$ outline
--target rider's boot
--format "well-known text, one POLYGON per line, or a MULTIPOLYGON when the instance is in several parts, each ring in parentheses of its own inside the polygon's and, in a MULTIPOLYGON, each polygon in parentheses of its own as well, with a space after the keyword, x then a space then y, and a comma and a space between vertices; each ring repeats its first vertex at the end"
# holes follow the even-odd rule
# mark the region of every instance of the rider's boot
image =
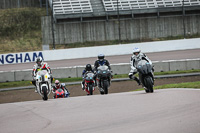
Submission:
POLYGON ((95 88, 97 85, 97 83, 95 79, 94 86, 95 88))
POLYGON ((37 87, 35 87, 35 93, 38 93, 37 87))
POLYGON ((82 90, 85 90, 84 84, 85 83, 81 82, 82 90))
POLYGON ((141 85, 141 84, 140 80, 136 77, 132 78, 139 84, 137 85, 141 85))

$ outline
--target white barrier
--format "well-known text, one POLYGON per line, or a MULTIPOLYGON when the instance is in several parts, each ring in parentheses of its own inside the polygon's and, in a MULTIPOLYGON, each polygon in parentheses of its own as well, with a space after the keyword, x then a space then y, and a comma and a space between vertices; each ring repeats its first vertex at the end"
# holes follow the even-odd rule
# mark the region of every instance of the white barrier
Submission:
MULTIPOLYGON (((155 72, 177 71, 180 70, 185 70, 200 69, 200 58, 198 59, 192 59, 171 61, 153 62, 155 72)), ((24 71, 20 71, 4 72, 0 72, 0 82, 15 81, 30 80, 32 79, 31 74, 31 70, 28 70, 24 71)), ((56 78, 62 78, 77 77, 81 77, 82 72, 84 68, 83 66, 78 66, 76 67, 70 67, 53 69, 53 77, 56 78)), ((121 64, 112 64, 111 67, 114 75, 119 74, 127 74, 127 77, 130 70, 130 64, 128 63, 125 63, 121 64)))
POLYGON ((35 52, 19 53, 5 54, 1 54, 0 57, 0 65, 7 64, 14 64, 19 63, 34 62, 37 56, 42 56, 45 61, 59 60, 68 59, 82 58, 95 57, 99 54, 102 53, 106 55, 106 56, 119 55, 131 54, 134 47, 138 47, 145 53, 156 52, 169 51, 178 50, 193 49, 200 48, 200 38, 195 38, 197 39, 188 39, 176 40, 164 41, 150 42, 140 43, 124 44, 118 45, 100 46, 92 47, 76 48, 57 50, 39 51, 35 52))

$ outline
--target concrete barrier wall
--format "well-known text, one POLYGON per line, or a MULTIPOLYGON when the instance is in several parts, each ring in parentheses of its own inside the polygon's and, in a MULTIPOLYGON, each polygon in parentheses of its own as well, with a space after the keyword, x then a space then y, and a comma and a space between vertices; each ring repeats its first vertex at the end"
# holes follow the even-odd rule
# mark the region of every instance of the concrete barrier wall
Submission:
POLYGON ((15 75, 15 72, 0 72, 0 82, 14 81, 15 81, 15 77, 14 79, 15 75))
POLYGON ((135 43, 119 45, 98 46, 93 47, 73 48, 68 49, 50 50, 44 51, 26 52, 18 53, 0 54, 0 65, 9 64, 24 63, 35 62, 36 58, 40 56, 46 61, 60 60, 67 59, 87 58, 90 57, 97 57, 98 54, 103 53, 107 56, 123 55, 130 54, 132 53, 132 49, 135 47, 139 47, 144 53, 158 52, 167 51, 179 50, 194 49, 200 48, 200 38, 196 38, 192 39, 183 39, 179 40, 159 41, 151 42, 135 43))
MULTIPOLYGON (((174 71, 185 70, 200 69, 200 57, 199 59, 195 59, 179 60, 166 61, 158 62, 153 62, 155 72, 159 72, 174 71)), ((32 70, 28 70, 24 71, 20 71, 4 72, 0 72, 0 82, 16 81, 31 80, 32 80, 31 71, 32 70)), ((84 66, 75 66, 77 67, 72 67, 60 68, 52 69, 53 76, 55 79, 60 78, 80 77, 81 77, 84 66)), ((130 70, 130 64, 128 63, 125 63, 121 64, 112 64, 111 66, 113 73, 113 75, 124 74, 128 74, 130 70)))
POLYGON ((32 80, 32 70, 29 70, 25 71, 15 71, 14 74, 15 78, 14 76, 15 81, 21 81, 28 80, 32 80))
MULTIPOLYGON (((94 41, 119 40, 119 33, 118 24, 117 20, 113 21, 109 20, 110 21, 105 21, 83 22, 79 22, 75 23, 73 22, 69 23, 55 24, 54 25, 55 44, 66 44, 80 42, 94 41)), ((145 18, 126 20, 120 20, 120 32, 122 40, 131 40, 160 38, 163 37, 183 35, 184 34, 183 25, 183 20, 182 16, 168 16, 170 17, 149 18, 145 18)), ((199 15, 195 15, 191 16, 185 16, 185 31, 187 35, 191 35, 199 33, 200 29, 199 23, 200 17, 199 15)), ((51 25, 51 16, 46 16, 42 18, 42 43, 47 45, 48 44, 53 44, 51 25)))
POLYGON ((66 68, 62 68, 56 69, 52 69, 53 77, 56 78, 64 78, 77 77, 77 68, 75 67, 70 67, 66 68))

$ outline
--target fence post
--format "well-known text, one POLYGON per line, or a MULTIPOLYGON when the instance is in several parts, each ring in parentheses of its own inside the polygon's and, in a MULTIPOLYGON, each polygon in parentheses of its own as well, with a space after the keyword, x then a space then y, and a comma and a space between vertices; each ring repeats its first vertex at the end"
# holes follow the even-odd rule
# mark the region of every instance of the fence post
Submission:
POLYGON ((48 17, 48 0, 46 0, 46 5, 47 15, 48 17))
POLYGON ((42 0, 40 0, 40 8, 42 8, 42 0))
POLYGON ((20 5, 20 0, 18 0, 18 8, 22 7, 20 5))

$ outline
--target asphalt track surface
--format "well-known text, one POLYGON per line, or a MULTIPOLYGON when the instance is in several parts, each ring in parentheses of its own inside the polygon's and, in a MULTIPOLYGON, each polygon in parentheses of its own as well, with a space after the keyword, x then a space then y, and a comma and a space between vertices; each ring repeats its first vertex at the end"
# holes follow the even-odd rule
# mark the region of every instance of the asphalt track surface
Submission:
MULTIPOLYGON (((193 59, 200 58, 200 49, 191 49, 189 50, 170 51, 164 52, 146 53, 149 58, 153 61, 173 60, 189 59, 193 59)), ((84 66, 89 63, 90 64, 94 64, 94 63, 97 58, 83 58, 81 59, 72 59, 62 60, 52 61, 48 61, 48 63, 51 68, 64 67, 80 66, 84 66)), ((35 63, 24 63, 22 64, 14 64, 4 65, 0 65, 0 71, 4 71, 21 70, 32 69, 35 63)), ((110 64, 125 63, 129 63, 131 55, 120 55, 116 56, 109 56, 105 58, 108 59, 110 63, 110 64)), ((97 54, 98 56, 98 53, 97 54)))
POLYGON ((24 132, 33 133, 85 133, 122 133, 120 132, 129 133, 200 133, 200 89, 164 89, 162 90, 157 90, 153 93, 148 94, 143 91, 119 93, 104 95, 82 96, 63 99, 51 99, 47 101, 37 100, 38 101, 21 102, 6 104, 0 104, 0 128, 2 133, 26 133, 24 132))

